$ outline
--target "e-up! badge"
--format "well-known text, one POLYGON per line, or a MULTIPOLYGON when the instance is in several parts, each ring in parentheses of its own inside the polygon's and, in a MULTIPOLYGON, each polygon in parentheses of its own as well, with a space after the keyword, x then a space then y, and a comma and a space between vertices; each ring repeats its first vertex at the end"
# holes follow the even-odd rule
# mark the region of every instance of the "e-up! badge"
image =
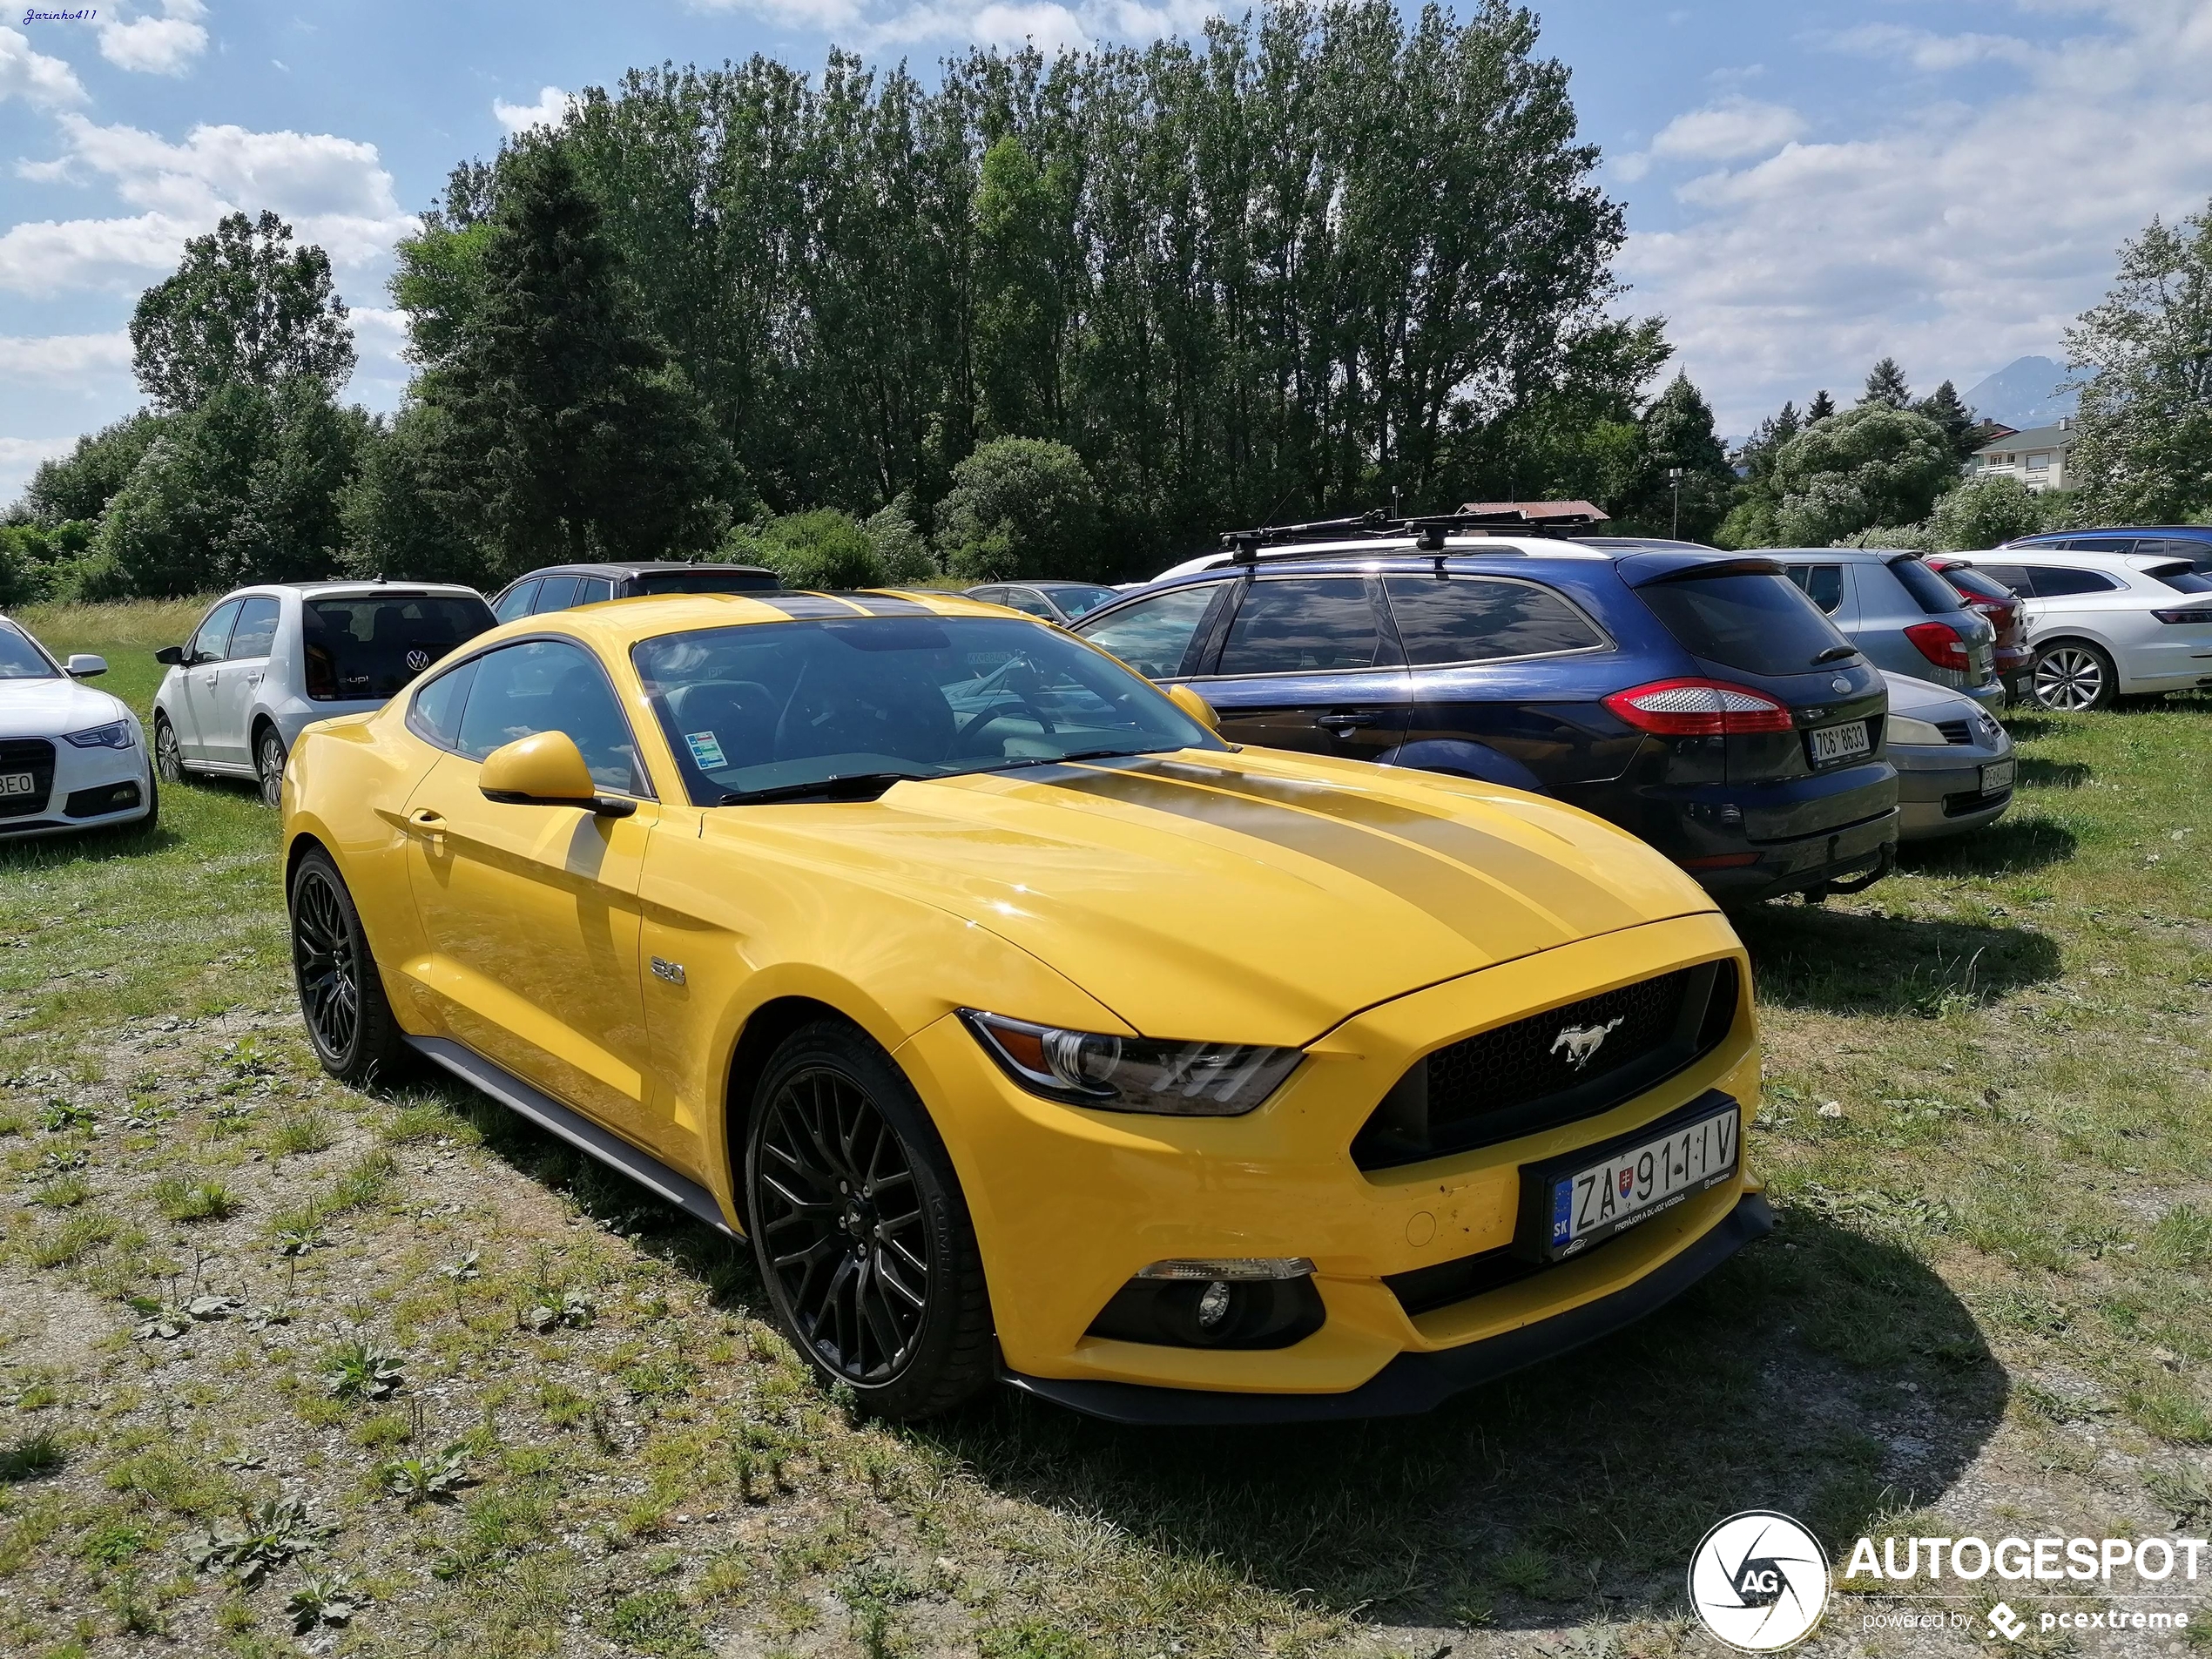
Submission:
POLYGON ((1814 1630, 1824 1609, 1829 1590, 1829 1562, 1818 1541, 1795 1520, 1775 1512, 1752 1511, 1733 1515, 1710 1530, 1694 1554, 1689 1574, 1689 1597, 1709 1631, 1727 1645, 1748 1652, 1775 1652, 1794 1645, 1814 1630))
POLYGON ((696 762, 703 770, 712 771, 724 768, 726 764, 725 756, 716 735, 711 732, 685 733, 685 740, 696 762))

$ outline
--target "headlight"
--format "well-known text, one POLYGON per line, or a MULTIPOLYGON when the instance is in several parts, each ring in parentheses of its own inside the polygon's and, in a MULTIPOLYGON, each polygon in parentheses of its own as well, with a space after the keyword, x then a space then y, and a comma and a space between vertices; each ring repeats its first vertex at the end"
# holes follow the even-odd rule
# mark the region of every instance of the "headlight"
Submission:
POLYGON ((134 745, 135 737, 129 721, 118 721, 107 725, 65 735, 65 741, 78 748, 103 747, 126 751, 134 745))
POLYGON ((1946 745, 1947 740, 1941 730, 1933 724, 1908 717, 1893 714, 1888 718, 1887 738, 1890 744, 1942 747, 1946 745))
POLYGON ((1233 1116, 1249 1112, 1262 1103, 1296 1068, 1303 1055, 1300 1049, 1194 1042, 1154 1041, 1050 1028, 977 1010, 961 1009, 961 1015, 991 1056, 1022 1086, 1051 1099, 1103 1109, 1186 1116, 1233 1116))

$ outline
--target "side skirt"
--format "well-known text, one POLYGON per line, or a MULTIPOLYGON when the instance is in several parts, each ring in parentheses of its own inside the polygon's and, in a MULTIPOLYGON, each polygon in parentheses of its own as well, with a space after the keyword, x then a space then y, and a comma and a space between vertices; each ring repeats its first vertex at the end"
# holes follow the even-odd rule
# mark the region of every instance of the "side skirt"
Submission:
POLYGON ((568 1142, 725 1237, 741 1238, 725 1220, 718 1202, 709 1190, 463 1045, 448 1039, 407 1036, 408 1047, 522 1116, 568 1142))

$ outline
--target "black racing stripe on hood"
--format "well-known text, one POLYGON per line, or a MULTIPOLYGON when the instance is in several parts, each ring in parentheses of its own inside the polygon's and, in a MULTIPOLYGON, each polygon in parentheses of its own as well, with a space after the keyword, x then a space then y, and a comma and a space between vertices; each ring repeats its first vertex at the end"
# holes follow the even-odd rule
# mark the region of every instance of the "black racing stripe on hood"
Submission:
POLYGON ((1187 779, 1163 778, 1156 766, 1093 772, 1052 786, 1098 799, 1172 814, 1303 854, 1384 890, 1490 952, 1495 949, 1502 910, 1528 911, 1526 902, 1433 853, 1405 845, 1375 831, 1236 792, 1243 775, 1224 771, 1217 774, 1218 788, 1197 786, 1204 769, 1186 766, 1187 779))
POLYGON ((838 596, 873 617, 934 617, 939 614, 930 607, 903 596, 870 591, 838 596))
POLYGON ((852 603, 819 593, 802 591, 745 592, 742 597, 779 610, 794 619, 844 619, 867 613, 852 603))
POLYGON ((1621 900, 1604 887, 1512 840, 1438 813, 1331 784, 1233 772, 1170 760, 1158 760, 1150 765, 1161 776, 1222 788, 1394 835, 1488 874, 1516 892, 1533 894, 1564 921, 1593 931, 1619 926, 1621 900))

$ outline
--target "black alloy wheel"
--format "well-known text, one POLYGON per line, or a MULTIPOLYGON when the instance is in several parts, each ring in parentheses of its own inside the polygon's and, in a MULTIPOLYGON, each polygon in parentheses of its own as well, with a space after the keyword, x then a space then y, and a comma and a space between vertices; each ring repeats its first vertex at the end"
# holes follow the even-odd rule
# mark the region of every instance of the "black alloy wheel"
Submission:
POLYGON ((155 723, 154 751, 156 770, 161 781, 179 786, 185 781, 185 769, 182 759, 180 744, 170 722, 165 718, 157 717, 155 723))
POLYGON ((746 1146, 747 1211, 760 1270, 783 1328, 828 1381, 850 1385, 867 1410, 897 1420, 948 1410, 989 1378, 991 1325, 978 1252, 957 1181, 933 1125, 894 1062, 856 1028, 827 1021, 797 1032, 772 1057, 755 1096, 746 1146))
POLYGON ((273 808, 280 806, 287 752, 281 738, 273 727, 264 726, 257 738, 255 745, 255 765, 261 798, 266 805, 273 808))
POLYGON ((334 865, 319 848, 301 858, 291 887, 292 953, 295 983, 311 1042, 325 1069, 349 1083, 361 1084, 397 1069, 406 1052, 356 909, 334 865))
POLYGON ((2115 676, 2113 664, 2102 651, 2087 644, 2067 642, 2055 644, 2038 656, 2033 671, 2032 698, 2037 707, 2048 711, 2084 711, 2109 706, 2115 699, 2115 676))

